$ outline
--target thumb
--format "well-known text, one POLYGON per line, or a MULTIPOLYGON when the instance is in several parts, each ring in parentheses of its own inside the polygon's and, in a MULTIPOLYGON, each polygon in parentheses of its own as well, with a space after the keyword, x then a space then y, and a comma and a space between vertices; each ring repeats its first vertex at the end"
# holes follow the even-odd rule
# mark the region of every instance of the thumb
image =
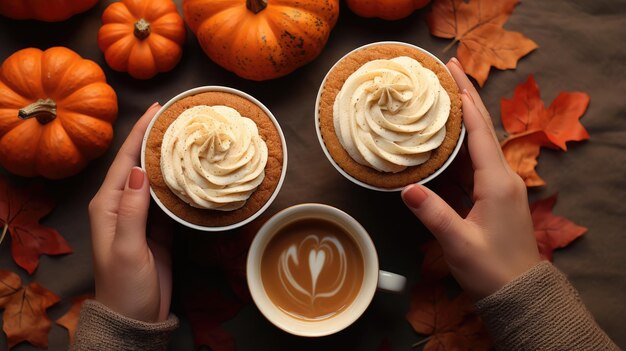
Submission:
POLYGON ((407 206, 432 233, 444 248, 452 246, 458 242, 458 238, 462 234, 464 226, 464 221, 448 204, 435 193, 423 186, 415 184, 407 186, 401 193, 402 199, 407 206))
POLYGON ((148 181, 145 173, 140 167, 133 167, 130 172, 120 200, 118 211, 115 241, 119 244, 132 250, 146 244, 146 225, 150 200, 148 181))

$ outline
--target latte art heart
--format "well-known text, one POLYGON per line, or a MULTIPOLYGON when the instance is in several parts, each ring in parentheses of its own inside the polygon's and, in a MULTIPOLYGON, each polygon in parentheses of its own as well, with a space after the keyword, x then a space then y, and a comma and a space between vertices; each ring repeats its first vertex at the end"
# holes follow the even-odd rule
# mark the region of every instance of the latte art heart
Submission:
POLYGON ((334 236, 307 235, 301 242, 293 244, 283 251, 279 257, 278 274, 283 288, 292 299, 303 305, 309 305, 314 303, 316 299, 333 297, 341 290, 345 283, 347 271, 347 259, 345 250, 341 242, 334 236), (304 269, 303 264, 308 264, 308 269, 304 269), (323 276, 323 285, 321 279, 323 276))

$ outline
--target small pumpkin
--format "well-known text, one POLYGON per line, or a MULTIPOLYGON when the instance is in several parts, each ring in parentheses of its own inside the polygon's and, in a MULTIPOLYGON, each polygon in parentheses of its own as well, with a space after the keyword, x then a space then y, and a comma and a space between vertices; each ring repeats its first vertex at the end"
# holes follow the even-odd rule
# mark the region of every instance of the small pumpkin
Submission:
POLYGON ((128 72, 132 77, 140 79, 148 79, 160 72, 165 72, 174 68, 180 60, 182 55, 182 46, 185 40, 186 33, 182 17, 178 14, 175 3, 170 0, 125 0, 108 5, 102 16, 103 24, 98 33, 98 45, 104 53, 106 61, 111 68, 117 71, 128 72))
POLYGON ((416 10, 424 7, 432 0, 346 0, 348 7, 359 16, 368 18, 375 17, 387 20, 396 20, 404 18, 412 14, 416 10))
POLYGON ((336 23, 339 11, 339 0, 219 0, 183 0, 183 9, 185 20, 196 36, 205 53, 215 62, 226 69, 244 78, 258 81, 276 78, 287 74, 311 61, 317 57, 327 42, 330 32, 336 23))
POLYGON ((89 161, 103 154, 110 145, 113 135, 112 125, 117 115, 117 98, 113 89, 108 85, 103 70, 94 62, 83 58, 71 50, 63 47, 55 47, 44 51, 34 48, 28 48, 16 52, 6 59, 0 68, 0 165, 12 173, 23 176, 41 176, 52 179, 58 179, 74 175, 84 168, 89 161))
POLYGON ((94 6, 99 0, 0 0, 0 14, 15 19, 31 19, 52 22, 64 21, 74 15, 86 11, 94 6))

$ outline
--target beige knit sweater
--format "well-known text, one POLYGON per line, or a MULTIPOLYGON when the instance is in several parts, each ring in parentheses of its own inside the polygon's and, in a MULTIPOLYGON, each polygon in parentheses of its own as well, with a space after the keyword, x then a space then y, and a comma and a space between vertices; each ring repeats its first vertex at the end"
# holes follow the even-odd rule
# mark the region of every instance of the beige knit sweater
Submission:
MULTIPOLYGON (((495 293, 479 301, 476 305, 494 340, 496 349, 509 351, 526 350, 620 350, 599 327, 582 303, 577 293, 564 276, 550 262, 542 262, 495 293)), ((86 301, 82 309, 73 350, 166 350, 170 333, 178 326, 178 320, 173 316, 161 323, 147 323, 129 319, 113 312, 105 306, 95 301, 86 301)))

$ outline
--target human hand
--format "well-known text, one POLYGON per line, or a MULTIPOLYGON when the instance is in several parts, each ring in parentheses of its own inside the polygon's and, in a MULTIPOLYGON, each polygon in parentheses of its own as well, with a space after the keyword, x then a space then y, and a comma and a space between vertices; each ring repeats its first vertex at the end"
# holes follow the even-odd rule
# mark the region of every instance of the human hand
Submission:
POLYGON ((148 125, 160 107, 158 103, 154 103, 137 122, 119 151, 109 170, 101 187, 89 205, 96 288, 96 300, 118 313, 130 318, 147 322, 165 321, 168 317, 171 299, 172 280, 171 275, 171 264, 168 246, 171 237, 162 224, 152 226, 149 240, 146 236, 146 229, 150 200, 148 180, 144 171, 137 166, 143 137, 148 125))
POLYGON ((453 275, 465 290, 476 298, 487 297, 538 263, 540 259, 533 231, 533 226, 528 204, 526 186, 520 177, 512 171, 502 153, 490 116, 479 95, 465 74, 458 60, 452 59, 447 65, 462 93, 463 112, 464 120, 468 135, 468 147, 474 171, 473 207, 465 219, 461 218, 448 204, 432 191, 421 185, 409 185, 402 192, 402 197, 405 203, 411 210, 433 234, 441 244, 447 262, 453 275))

